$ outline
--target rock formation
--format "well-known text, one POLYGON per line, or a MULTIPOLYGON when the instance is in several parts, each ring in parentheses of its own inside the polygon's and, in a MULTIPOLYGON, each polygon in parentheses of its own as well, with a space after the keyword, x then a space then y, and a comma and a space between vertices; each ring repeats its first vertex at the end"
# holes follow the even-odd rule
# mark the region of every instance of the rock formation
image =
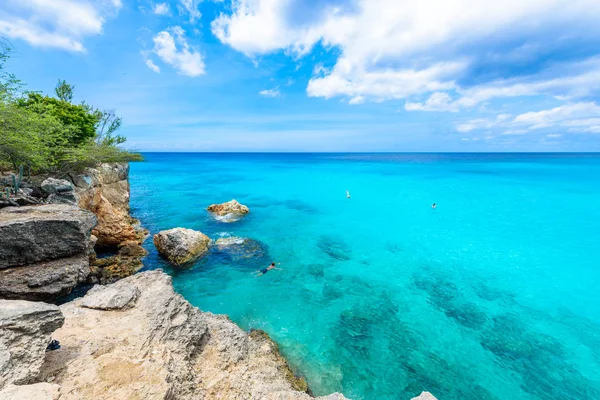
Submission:
POLYGON ((63 179, 47 178, 41 183, 41 188, 48 196, 45 202, 52 204, 66 204, 77 205, 78 201, 78 197, 75 192, 74 187, 69 181, 63 179))
POLYGON ((48 205, 4 208, 0 210, 0 298, 52 301, 58 297, 70 293, 72 289, 87 278, 89 274, 90 233, 96 222, 95 216, 91 213, 69 205, 52 204, 48 205))
POLYGON ((40 369, 43 363, 46 348, 51 339, 51 333, 63 325, 64 317, 57 306, 39 302, 32 302, 20 300, 0 300, 0 389, 8 384, 20 385, 34 382, 40 376, 40 369))
MULTIPOLYGON (((61 386, 61 400, 133 398, 148 399, 310 399, 305 381, 295 376, 279 353, 275 344, 261 330, 247 334, 225 317, 202 312, 174 292, 168 275, 159 270, 134 275, 109 286, 97 286, 82 299, 60 306, 65 318, 65 325, 53 334, 63 344, 60 350, 47 353, 41 380, 50 381, 61 386)), ((340 394, 323 397, 330 400, 345 399, 340 394)))
POLYGON ((94 213, 98 219, 98 223, 93 232, 97 239, 96 247, 112 250, 116 249, 124 242, 141 240, 141 233, 135 230, 135 221, 129 215, 129 196, 130 196, 128 179, 129 169, 129 163, 116 163, 112 164, 103 164, 96 168, 87 168, 83 174, 73 175, 71 177, 79 197, 79 206, 94 213))
POLYGON ((211 205, 206 209, 210 212, 221 222, 234 222, 238 220, 245 215, 249 213, 250 209, 246 206, 241 204, 234 199, 234 200, 220 204, 215 204, 211 205))
POLYGON ((176 228, 168 230, 162 231, 154 235, 153 241, 160 254, 166 257, 173 265, 181 265, 192 261, 202 256, 208 252, 210 240, 207 236, 200 232, 189 229, 181 228, 176 228))

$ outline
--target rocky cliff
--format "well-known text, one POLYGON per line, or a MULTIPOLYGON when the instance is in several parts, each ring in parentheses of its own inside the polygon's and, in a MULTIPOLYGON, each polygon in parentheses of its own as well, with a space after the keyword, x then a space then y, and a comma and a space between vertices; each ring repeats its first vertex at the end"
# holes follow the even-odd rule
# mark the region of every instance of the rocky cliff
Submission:
POLYGON ((82 174, 66 176, 64 180, 48 177, 33 177, 13 200, 16 205, 0 209, 0 298, 45 301, 51 302, 69 293, 80 283, 109 283, 132 274, 142 267, 141 259, 146 253, 141 244, 147 234, 129 214, 129 164, 105 164, 93 169, 86 169, 82 174), (114 251, 114 256, 97 259, 94 249, 101 251, 114 251), (25 204, 36 203, 40 205, 19 206, 20 202, 25 204))
MULTIPOLYGON (((85 399, 310 399, 305 381, 295 376, 278 351, 276 344, 262 331, 244 332, 226 317, 200 311, 174 292, 169 276, 159 270, 137 274, 111 285, 94 287, 85 297, 60 306, 60 312, 55 306, 45 305, 35 310, 36 302, 0 301, 0 322, 13 326, 12 333, 24 327, 17 341, 15 334, 0 336, 0 349, 5 349, 0 358, 10 360, 9 378, 0 383, 9 385, 0 392, 0 398, 33 392, 41 398, 85 399), (55 330, 53 337, 61 342, 61 349, 42 354, 50 330, 55 330), (29 321, 36 312, 44 317, 34 322, 29 321), (36 382, 38 385, 9 386, 36 382), (20 308, 31 311, 19 313, 20 308)), ((320 399, 343 400, 343 395, 334 394, 320 399)), ((0 362, 0 374, 6 373, 0 362)))

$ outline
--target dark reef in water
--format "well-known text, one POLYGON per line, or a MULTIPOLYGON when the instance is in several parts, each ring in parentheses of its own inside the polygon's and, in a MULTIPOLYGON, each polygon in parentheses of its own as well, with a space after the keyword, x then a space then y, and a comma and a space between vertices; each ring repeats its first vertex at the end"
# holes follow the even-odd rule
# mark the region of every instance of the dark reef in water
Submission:
MULTIPOLYGON (((544 318, 548 324, 554 322, 551 316, 540 314, 518 304, 513 294, 493 287, 488 284, 482 284, 475 277, 469 280, 476 283, 470 288, 481 300, 494 304, 496 309, 506 310, 507 306, 514 311, 491 317, 477 304, 466 300, 462 289, 446 276, 426 270, 423 274, 414 274, 413 281, 414 286, 428 295, 428 301, 456 323, 473 331, 479 336, 482 347, 494 355, 502 365, 520 375, 522 391, 544 399, 583 399, 600 398, 600 390, 594 382, 586 378, 570 360, 572 356, 559 339, 539 331, 526 322, 544 318)), ((581 320, 570 320, 582 328, 584 324, 581 320)), ((433 381, 429 383, 430 390, 438 389, 433 381)), ((466 398, 482 398, 469 394, 466 398)))
POLYGON ((319 249, 333 259, 339 261, 346 261, 351 259, 352 248, 345 243, 343 239, 332 235, 323 235, 319 237, 317 245, 319 249))

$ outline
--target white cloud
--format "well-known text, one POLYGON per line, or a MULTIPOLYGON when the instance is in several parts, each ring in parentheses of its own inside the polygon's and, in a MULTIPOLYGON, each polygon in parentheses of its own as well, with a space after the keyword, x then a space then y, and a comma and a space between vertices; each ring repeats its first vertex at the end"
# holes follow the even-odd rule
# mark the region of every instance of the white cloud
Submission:
POLYGON ((152 60, 148 59, 146 61, 146 65, 153 71, 157 73, 160 73, 160 69, 152 60))
POLYGON ((180 0, 181 5, 178 5, 178 9, 180 12, 180 14, 189 14, 189 19, 190 23, 193 23, 200 19, 202 15, 198 8, 202 0, 180 0))
POLYGON ((364 97, 359 95, 354 97, 349 100, 348 104, 355 105, 361 104, 364 103, 365 100, 364 97))
POLYGON ((536 130, 552 128, 562 128, 570 132, 600 133, 600 106, 593 102, 568 103, 567 104, 547 110, 523 113, 511 119, 507 114, 500 114, 494 119, 476 119, 460 124, 456 127, 457 131, 462 133, 477 130, 487 130, 495 128, 505 129, 504 134, 523 134, 536 130))
POLYGON ((153 10, 154 14, 159 15, 170 15, 170 9, 168 3, 158 3, 154 5, 153 10))
MULTIPOLYGON (((474 66, 482 52, 495 59, 507 61, 511 57, 521 60, 533 57, 533 64, 540 46, 550 48, 558 43, 584 39, 597 40, 597 22, 600 18, 600 3, 596 0, 572 0, 566 8, 563 0, 507 0, 503 2, 486 2, 478 0, 356 0, 348 6, 325 0, 316 4, 311 10, 311 20, 300 20, 295 10, 302 5, 294 0, 233 0, 232 12, 222 14, 212 22, 211 29, 220 41, 251 57, 283 50, 297 59, 305 55, 318 43, 339 49, 338 61, 324 76, 312 77, 307 88, 308 95, 328 98, 338 96, 353 98, 359 96, 377 101, 450 91, 458 94, 456 104, 439 104, 434 96, 430 103, 407 103, 414 110, 436 110, 453 111, 460 107, 470 107, 491 97, 538 93, 557 95, 577 95, 587 90, 585 82, 591 79, 600 83, 600 79, 581 73, 579 77, 553 69, 542 82, 502 82, 489 86, 484 82, 472 91, 456 83, 474 66), (532 38, 532 43, 509 51, 505 47, 513 38, 523 41, 532 38)), ((600 76, 600 68, 595 72, 600 76)))
POLYGON ((266 97, 270 97, 272 98, 279 97, 281 94, 278 87, 275 88, 266 90, 264 90, 260 91, 259 94, 266 97))
POLYGON ((164 62, 174 67, 180 74, 192 77, 196 77, 205 73, 205 67, 202 56, 200 53, 190 47, 184 35, 184 31, 180 26, 171 28, 172 35, 169 31, 161 31, 153 38, 154 44, 153 52, 164 62))
POLYGON ((86 37, 101 34, 105 20, 115 15, 122 6, 121 0, 101 0, 93 2, 72 0, 4 0, 0 15, 0 35, 13 39, 21 39, 34 46, 56 48, 69 51, 78 52, 86 51, 83 42, 86 37))
POLYGON ((423 103, 415 103, 407 102, 404 107, 406 111, 443 111, 458 112, 458 106, 448 94, 444 92, 435 92, 423 103))

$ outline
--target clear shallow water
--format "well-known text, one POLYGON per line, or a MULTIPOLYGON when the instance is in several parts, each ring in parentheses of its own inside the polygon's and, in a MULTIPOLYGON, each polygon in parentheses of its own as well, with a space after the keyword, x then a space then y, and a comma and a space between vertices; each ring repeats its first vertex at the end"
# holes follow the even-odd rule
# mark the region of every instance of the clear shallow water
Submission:
POLYGON ((352 399, 408 399, 426 389, 443 399, 600 399, 600 230, 600 155, 586 154, 167 154, 149 153, 146 162, 131 165, 132 211, 152 233, 178 226, 197 229, 216 239, 228 235, 252 238, 253 259, 215 250, 185 271, 174 271, 158 256, 149 239, 146 269, 161 267, 173 275, 176 290, 202 310, 227 314, 243 328, 262 328, 276 340, 292 365, 304 374, 316 395, 339 390, 352 399), (205 206, 234 198, 252 208, 246 219, 232 224, 218 223, 206 213, 205 206), (280 262, 283 269, 255 279, 251 273, 273 261, 280 262))

